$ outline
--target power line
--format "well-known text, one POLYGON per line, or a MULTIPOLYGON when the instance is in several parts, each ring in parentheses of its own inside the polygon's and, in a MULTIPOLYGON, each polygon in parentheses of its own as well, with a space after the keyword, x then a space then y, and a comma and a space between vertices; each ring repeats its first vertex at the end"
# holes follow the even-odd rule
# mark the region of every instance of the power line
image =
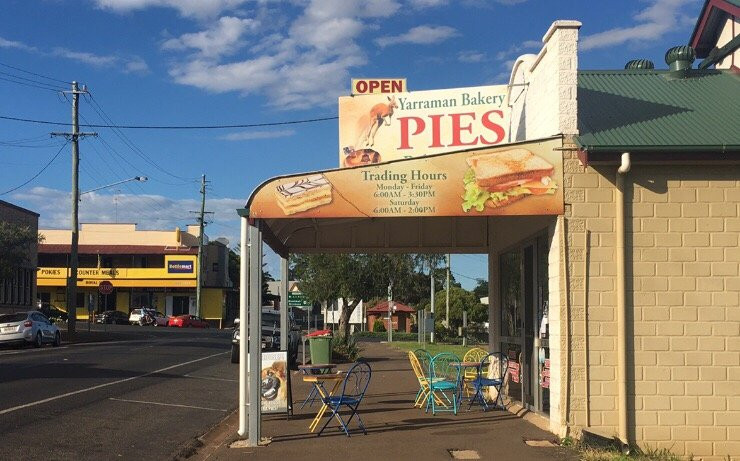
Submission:
POLYGON ((478 281, 484 279, 481 277, 471 277, 451 270, 450 272, 451 272, 456 275, 459 276, 472 280, 478 281))
POLYGON ((44 172, 56 159, 60 154, 68 142, 65 142, 60 148, 58 152, 46 163, 42 169, 29 179, 20 185, 10 189, 4 192, 0 193, 0 196, 5 195, 21 188, 28 184, 34 180, 44 172))
POLYGON ((33 79, 31 79, 24 77, 11 73, 0 71, 0 74, 20 80, 45 86, 62 91, 66 89, 58 85, 51 84, 33 79))
POLYGON ((51 81, 55 81, 59 83, 62 83, 66 85, 70 84, 72 82, 62 80, 52 77, 47 76, 42 74, 35 73, 27 70, 7 64, 0 62, 0 66, 13 69, 27 74, 36 76, 37 77, 44 78, 51 81))
POLYGON ((29 83, 27 83, 20 81, 13 80, 9 78, 4 77, 0 77, 0 80, 2 80, 26 86, 49 91, 55 92, 55 93, 60 91, 60 90, 42 86, 29 83))
MULTIPOLYGON (((174 178, 186 181, 191 181, 196 178, 187 178, 171 173, 157 163, 137 146, 120 129, 112 128, 113 131, 124 143, 128 147, 148 163, 150 164, 162 172, 174 178)), ((91 93, 90 96, 90 100, 92 103, 91 107, 95 110, 102 119, 112 125, 115 125, 112 120, 103 109, 91 93)))
MULTIPOLYGON (((104 124, 81 124, 80 127, 95 128, 135 129, 168 130, 195 130, 218 129, 249 128, 278 126, 313 123, 334 120, 338 120, 337 116, 319 118, 305 119, 277 122, 272 122, 248 124, 197 125, 126 125, 104 124)), ((70 123, 16 117, 0 115, 0 119, 21 122, 50 125, 65 126, 70 126, 70 123)))

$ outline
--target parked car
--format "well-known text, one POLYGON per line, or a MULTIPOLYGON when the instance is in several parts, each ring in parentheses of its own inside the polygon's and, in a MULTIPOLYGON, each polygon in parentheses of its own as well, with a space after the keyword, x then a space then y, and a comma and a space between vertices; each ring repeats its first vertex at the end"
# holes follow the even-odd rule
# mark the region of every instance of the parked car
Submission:
POLYGON ((204 320, 194 315, 182 315, 178 316, 173 316, 169 318, 168 322, 168 326, 173 327, 179 327, 183 328, 187 327, 198 328, 208 328, 209 324, 204 320))
POLYGON ((153 316, 155 313, 154 309, 148 308, 138 308, 132 310, 129 316, 128 320, 130 324, 135 325, 144 325, 143 317, 147 315, 147 314, 153 316))
MULTIPOLYGON (((281 350, 280 337, 280 311, 269 308, 263 308, 262 315, 262 350, 281 350)), ((297 354, 301 331, 293 316, 289 314, 288 319, 289 328, 288 335, 288 343, 287 347, 289 364, 294 364, 297 359, 297 354)), ((239 363, 240 320, 237 318, 234 322, 234 331, 232 335, 231 358, 232 363, 239 363)))
POLYGON ((57 348, 61 343, 61 335, 58 327, 39 311, 29 311, 10 314, 0 314, 0 343, 31 343, 36 347, 40 347, 45 343, 50 343, 57 348))
POLYGON ((125 312, 114 310, 109 310, 95 316, 95 322, 102 324, 129 324, 129 316, 125 312))
POLYGON ((49 303, 39 301, 37 310, 44 314, 48 319, 54 322, 58 321, 61 322, 67 322, 68 318, 67 312, 49 303))
POLYGON ((157 311, 158 312, 154 312, 154 326, 168 326, 169 321, 169 317, 168 317, 162 313, 157 311))

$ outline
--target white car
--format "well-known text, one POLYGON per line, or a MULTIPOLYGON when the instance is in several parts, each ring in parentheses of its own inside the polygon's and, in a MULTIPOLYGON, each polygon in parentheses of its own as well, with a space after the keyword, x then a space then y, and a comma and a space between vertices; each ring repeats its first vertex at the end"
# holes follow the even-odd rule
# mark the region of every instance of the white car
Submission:
POLYGON ((156 315, 154 309, 142 308, 138 308, 132 310, 129 317, 129 323, 133 325, 143 325, 142 320, 145 314, 149 314, 152 316, 156 315))
POLYGON ((169 317, 165 316, 163 313, 156 311, 158 312, 154 312, 154 322, 155 320, 154 326, 168 326, 169 317))
POLYGON ((36 347, 40 347, 45 343, 50 343, 57 348, 61 343, 61 335, 58 327, 39 311, 29 311, 10 314, 0 314, 0 344, 13 343, 31 343, 36 347))

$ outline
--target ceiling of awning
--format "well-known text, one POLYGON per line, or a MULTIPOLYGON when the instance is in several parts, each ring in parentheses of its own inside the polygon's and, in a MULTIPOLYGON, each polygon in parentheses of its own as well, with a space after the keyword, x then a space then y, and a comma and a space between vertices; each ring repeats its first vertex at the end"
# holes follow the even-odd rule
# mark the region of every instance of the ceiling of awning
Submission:
POLYGON ((502 250, 528 237, 536 234, 554 222, 556 216, 495 216, 491 217, 438 217, 404 218, 312 219, 270 219, 260 220, 265 243, 281 256, 286 256, 290 253, 483 253, 502 250))

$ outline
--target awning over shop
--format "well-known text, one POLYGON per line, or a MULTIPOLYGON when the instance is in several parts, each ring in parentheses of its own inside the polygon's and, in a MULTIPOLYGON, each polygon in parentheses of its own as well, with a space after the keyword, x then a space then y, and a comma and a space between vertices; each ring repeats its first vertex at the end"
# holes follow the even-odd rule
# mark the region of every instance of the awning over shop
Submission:
POLYGON ((516 226, 520 237, 520 225, 531 225, 533 216, 547 217, 563 213, 561 136, 546 139, 401 160, 359 167, 319 171, 273 178, 261 184, 251 195, 246 205, 249 221, 259 220, 264 241, 279 254, 322 252, 450 252, 464 253, 487 252, 490 247, 494 222, 500 231, 516 226))

